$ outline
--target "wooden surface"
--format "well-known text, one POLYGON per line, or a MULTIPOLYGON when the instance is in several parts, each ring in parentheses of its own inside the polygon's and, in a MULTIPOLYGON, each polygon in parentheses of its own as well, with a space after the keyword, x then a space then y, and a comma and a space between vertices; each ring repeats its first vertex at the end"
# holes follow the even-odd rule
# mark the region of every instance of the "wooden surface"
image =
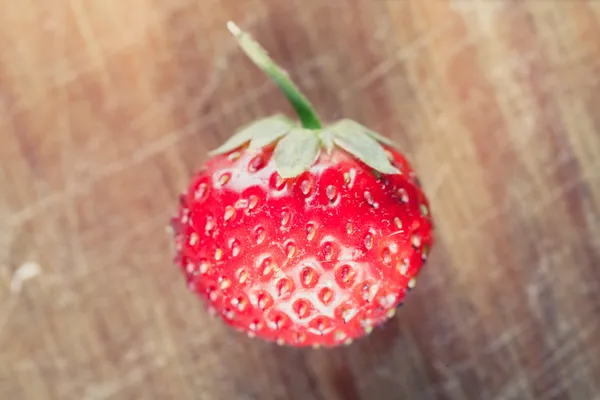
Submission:
POLYGON ((319 1, 98 0, 4 1, 0 14, 0 399, 211 399, 221 400, 280 399, 476 399, 600 399, 600 2, 566 1, 319 1), (414 165, 432 202, 438 242, 413 294, 397 317, 383 329, 349 347, 330 351, 281 348, 243 337, 212 319, 185 287, 182 276, 171 263, 172 251, 165 227, 188 177, 206 159, 205 151, 223 141, 242 123, 279 111, 292 112, 279 92, 241 53, 224 27, 229 18, 254 34, 287 69, 329 121, 346 115, 396 138, 414 165))

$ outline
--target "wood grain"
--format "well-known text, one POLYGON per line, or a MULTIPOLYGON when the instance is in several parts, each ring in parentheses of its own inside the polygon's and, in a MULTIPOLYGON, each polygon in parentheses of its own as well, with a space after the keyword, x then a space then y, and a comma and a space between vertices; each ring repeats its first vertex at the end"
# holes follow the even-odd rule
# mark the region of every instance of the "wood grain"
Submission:
POLYGON ((600 1, 412 1, 390 0, 337 1, 264 0, 240 1, 70 0, 1 2, 0 28, 0 399, 264 399, 574 399, 600 399, 600 1), (186 289, 182 278, 171 262, 171 245, 165 227, 181 190, 212 149, 245 122, 279 111, 292 113, 279 91, 241 54, 224 27, 230 18, 254 34, 287 69, 329 121, 346 115, 395 138, 414 164, 431 199, 438 241, 417 288, 398 317, 365 340, 337 350, 296 350, 274 346, 240 336, 213 320, 186 289))

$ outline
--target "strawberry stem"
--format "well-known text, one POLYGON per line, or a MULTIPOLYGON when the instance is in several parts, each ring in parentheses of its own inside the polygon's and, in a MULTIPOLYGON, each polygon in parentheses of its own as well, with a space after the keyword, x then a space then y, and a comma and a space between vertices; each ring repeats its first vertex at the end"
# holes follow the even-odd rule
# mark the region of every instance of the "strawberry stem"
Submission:
POLYGON ((234 36, 240 46, 253 62, 275 82, 290 102, 298 115, 302 126, 306 129, 320 129, 322 125, 320 120, 309 100, 303 95, 299 89, 290 79, 286 71, 276 64, 269 56, 264 48, 258 43, 247 33, 243 31, 230 20, 227 24, 228 29, 234 36))

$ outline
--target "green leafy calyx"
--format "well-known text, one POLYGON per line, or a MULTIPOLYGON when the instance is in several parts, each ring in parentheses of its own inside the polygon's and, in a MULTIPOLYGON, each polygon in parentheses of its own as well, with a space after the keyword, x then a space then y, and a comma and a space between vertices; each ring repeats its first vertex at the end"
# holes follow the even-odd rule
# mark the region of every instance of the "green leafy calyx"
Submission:
POLYGON ((209 153, 211 156, 228 153, 250 142, 250 148, 260 148, 272 143, 290 131, 296 124, 288 118, 282 115, 275 115, 251 123, 243 127, 220 146, 209 153))
POLYGON ((394 174, 401 172, 392 165, 383 148, 378 142, 382 138, 391 143, 392 142, 377 133, 375 137, 372 131, 360 124, 351 120, 346 119, 338 122, 332 127, 334 140, 333 140, 336 145, 353 155, 366 164, 377 171, 386 174, 394 174))
POLYGON ((376 171, 383 174, 400 174, 399 170, 392 165, 381 143, 390 146, 395 146, 389 139, 352 120, 344 119, 324 128, 311 103, 290 79, 288 74, 271 59, 265 49, 248 34, 244 32, 234 23, 229 21, 227 26, 242 49, 256 65, 276 83, 290 102, 297 113, 301 127, 283 115, 276 115, 256 121, 242 128, 222 145, 209 154, 214 155, 224 154, 246 145, 251 149, 258 149, 276 142, 273 156, 277 172, 284 178, 291 178, 299 175, 311 167, 318 160, 323 148, 329 155, 337 147, 351 154, 376 171))
POLYGON ((246 145, 252 150, 275 144, 275 148, 273 157, 278 174, 284 178, 291 178, 299 175, 308 169, 316 162, 323 151, 330 154, 337 148, 347 152, 378 172, 384 174, 400 174, 399 170, 392 165, 382 145, 392 146, 393 142, 389 139, 352 120, 344 119, 318 130, 302 128, 286 117, 281 115, 275 115, 257 121, 243 127, 222 145, 210 153, 212 155, 225 154, 246 145))
POLYGON ((315 163, 319 156, 321 144, 318 137, 311 131, 301 128, 294 128, 280 140, 275 148, 273 156, 277 172, 283 178, 291 178, 301 174, 315 163))

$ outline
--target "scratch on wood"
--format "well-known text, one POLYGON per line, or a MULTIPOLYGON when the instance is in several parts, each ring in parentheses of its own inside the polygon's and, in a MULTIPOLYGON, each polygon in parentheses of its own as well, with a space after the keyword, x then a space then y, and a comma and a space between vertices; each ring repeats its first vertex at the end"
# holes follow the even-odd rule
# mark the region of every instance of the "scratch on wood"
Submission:
POLYGON ((524 332, 523 324, 516 324, 509 328, 503 332, 496 338, 492 342, 487 345, 484 351, 487 353, 493 354, 499 351, 503 347, 512 344, 516 338, 524 332))
POLYGON ((83 39, 86 43, 87 53, 95 65, 94 64, 95 70, 101 71, 101 76, 104 84, 108 87, 110 87, 110 79, 107 73, 105 58, 91 27, 86 16, 86 12, 82 10, 80 2, 76 0, 71 0, 70 3, 71 8, 75 16, 75 21, 83 39))
POLYGON ((451 172, 451 167, 449 163, 444 163, 439 167, 434 175, 430 184, 429 183, 429 188, 428 192, 431 197, 435 197, 437 194, 437 192, 442 185, 446 178, 451 172))
POLYGON ((436 359, 434 362, 434 367, 443 375, 446 380, 445 386, 449 389, 454 389, 454 393, 451 397, 456 400, 469 399, 463 388, 457 375, 447 366, 440 360, 436 359))
POLYGON ((168 358, 164 356, 154 358, 151 362, 144 363, 144 366, 137 366, 131 369, 122 377, 89 385, 85 388, 85 392, 83 398, 87 400, 103 400, 111 398, 130 386, 138 384, 144 380, 147 376, 155 370, 167 365, 168 358))
POLYGON ((421 35, 416 39, 409 43, 404 44, 401 48, 396 51, 394 57, 385 59, 378 64, 372 69, 366 73, 359 79, 349 86, 341 91, 340 96, 343 99, 350 97, 357 91, 363 90, 378 79, 388 73, 399 62, 404 59, 414 58, 414 53, 419 50, 425 48, 429 42, 442 33, 451 25, 446 24, 421 35))
POLYGON ((2 304, 0 308, 0 335, 1 335, 8 322, 10 316, 16 306, 17 302, 14 297, 11 297, 2 304))

